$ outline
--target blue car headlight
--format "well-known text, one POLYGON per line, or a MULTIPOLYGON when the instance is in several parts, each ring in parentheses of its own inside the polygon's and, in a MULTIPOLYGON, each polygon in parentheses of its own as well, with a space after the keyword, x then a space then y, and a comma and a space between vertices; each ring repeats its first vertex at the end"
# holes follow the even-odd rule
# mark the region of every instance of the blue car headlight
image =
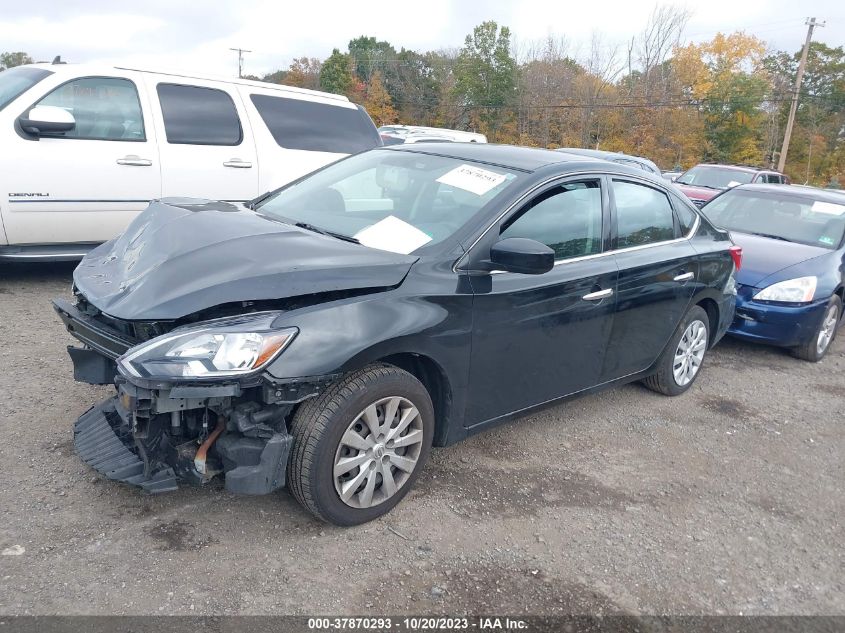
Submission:
POLYGON ((813 276, 808 276, 782 281, 765 288, 754 295, 754 300, 789 303, 806 303, 812 301, 815 294, 817 283, 817 277, 813 276))
POLYGON ((219 320, 176 330, 168 334, 154 338, 128 350, 117 362, 119 370, 125 375, 149 379, 197 379, 219 377, 233 377, 246 374, 259 370, 277 357, 299 331, 295 328, 273 328, 272 323, 279 313, 264 313, 240 318, 219 320))

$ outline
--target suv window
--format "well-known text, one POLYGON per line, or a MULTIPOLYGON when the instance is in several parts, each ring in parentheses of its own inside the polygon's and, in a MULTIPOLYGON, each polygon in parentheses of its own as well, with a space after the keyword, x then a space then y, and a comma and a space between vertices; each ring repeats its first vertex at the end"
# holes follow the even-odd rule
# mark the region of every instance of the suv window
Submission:
POLYGON ((650 187, 629 182, 613 180, 613 189, 615 200, 617 227, 617 248, 624 248, 649 244, 673 239, 675 235, 674 218, 673 211, 668 198, 664 193, 650 187))
POLYGON ((599 253, 602 247, 602 213, 601 190, 598 181, 588 181, 561 185, 543 193, 529 203, 522 213, 505 225, 500 233, 502 238, 516 237, 533 239, 547 245, 555 251, 555 258, 559 260, 599 253))
POLYGON ((93 140, 126 141, 146 141, 142 112, 137 90, 134 83, 128 79, 103 77, 88 77, 70 81, 58 87, 41 99, 36 105, 58 107, 66 110, 72 114, 76 122, 75 128, 55 138, 67 138, 93 140))
POLYGON ((367 114, 355 107, 336 106, 302 99, 279 97, 254 93, 250 97, 266 126, 279 146, 290 149, 352 154, 381 145, 379 134, 367 114))
POLYGON ((222 90, 211 88, 161 83, 156 86, 161 106, 167 142, 174 144, 234 146, 241 144, 243 135, 241 125, 235 105, 230 95, 222 90))

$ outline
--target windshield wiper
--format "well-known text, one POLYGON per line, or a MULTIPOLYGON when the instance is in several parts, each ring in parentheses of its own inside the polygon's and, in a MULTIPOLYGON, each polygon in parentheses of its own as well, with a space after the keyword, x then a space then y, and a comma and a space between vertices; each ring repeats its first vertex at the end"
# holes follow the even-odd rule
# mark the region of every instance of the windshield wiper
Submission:
POLYGON ((305 222, 293 222, 294 226, 320 234, 329 236, 338 239, 358 244, 360 244, 360 241, 354 237, 330 231, 305 222))
POLYGON ((789 239, 779 235, 765 233, 757 232, 751 232, 752 235, 783 241, 792 242, 789 239))
POLYGON ((703 184, 697 183, 692 183, 681 181, 674 181, 677 183, 695 187, 700 187, 715 190, 722 190, 721 188, 703 184))

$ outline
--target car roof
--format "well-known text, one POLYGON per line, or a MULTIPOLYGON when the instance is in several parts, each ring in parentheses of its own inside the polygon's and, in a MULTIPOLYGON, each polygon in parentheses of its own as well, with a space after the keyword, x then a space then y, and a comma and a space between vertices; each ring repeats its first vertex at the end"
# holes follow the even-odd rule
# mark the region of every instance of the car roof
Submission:
POLYGON ((266 82, 209 74, 195 73, 190 71, 171 69, 144 68, 133 66, 121 66, 100 64, 74 63, 60 63, 41 62, 27 66, 40 68, 61 75, 70 75, 77 76, 81 75, 99 76, 111 74, 116 70, 129 71, 189 79, 212 81, 234 84, 298 94, 304 96, 312 96, 334 100, 348 104, 352 104, 346 96, 325 92, 266 82))
POLYGON ((408 151, 440 155, 446 157, 492 164, 523 171, 533 172, 548 165, 563 163, 595 163, 601 160, 552 150, 516 146, 482 143, 446 143, 428 142, 423 144, 403 145, 393 145, 378 149, 388 151, 408 151))
POLYGON ((740 184, 727 192, 737 190, 778 194, 790 197, 802 197, 822 201, 845 205, 845 192, 836 190, 824 189, 802 185, 768 184, 740 184))
POLYGON ((773 169, 745 165, 723 164, 705 163, 699 163, 693 167, 704 167, 722 169, 728 169, 748 172, 751 173, 763 172, 774 173, 780 173, 773 169))

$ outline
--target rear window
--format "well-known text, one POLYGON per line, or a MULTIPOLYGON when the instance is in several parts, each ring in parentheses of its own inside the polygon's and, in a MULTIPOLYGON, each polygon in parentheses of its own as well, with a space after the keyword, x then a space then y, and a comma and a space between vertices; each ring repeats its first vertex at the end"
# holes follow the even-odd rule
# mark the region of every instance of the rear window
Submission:
POLYGON ((279 147, 290 149, 352 154, 382 145, 377 130, 367 115, 357 108, 343 107, 299 99, 253 94, 249 96, 279 147))
POLYGON ((177 144, 235 146, 242 142, 242 129, 235 105, 229 94, 222 90, 202 87, 160 83, 156 86, 161 105, 165 130, 168 144, 177 144))
POLYGON ((0 71, 0 110, 1 110, 24 92, 52 73, 44 69, 28 67, 21 67, 0 71))

